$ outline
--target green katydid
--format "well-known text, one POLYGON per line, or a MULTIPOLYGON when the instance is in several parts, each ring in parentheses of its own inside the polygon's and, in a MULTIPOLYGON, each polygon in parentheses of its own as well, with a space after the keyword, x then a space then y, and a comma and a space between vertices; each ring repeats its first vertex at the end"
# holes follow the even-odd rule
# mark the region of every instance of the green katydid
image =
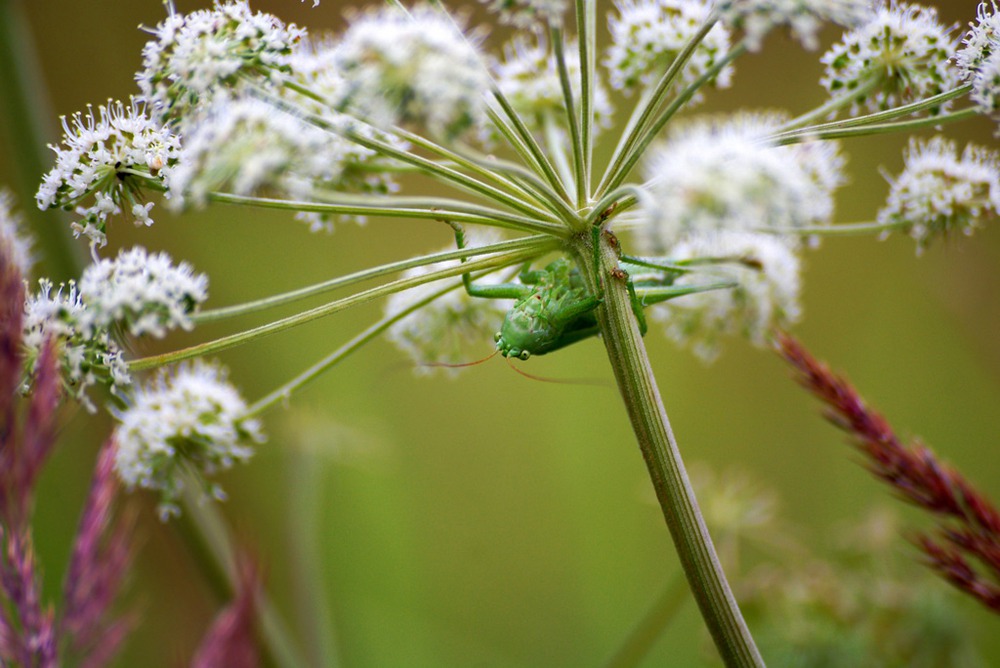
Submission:
MULTIPOLYGON (((532 269, 527 264, 518 275, 519 283, 475 284, 469 274, 463 274, 463 285, 470 296, 491 299, 515 299, 515 303, 507 313, 495 337, 497 351, 503 356, 527 360, 530 356, 548 353, 598 334, 599 327, 595 311, 602 301, 601 297, 590 292, 578 268, 568 258, 558 258, 541 269, 532 269)), ((661 264, 622 255, 621 277, 625 279, 634 312, 642 334, 647 330, 643 307, 681 296, 709 290, 735 287, 732 282, 675 286, 671 284, 677 277, 690 270, 679 265, 661 264), (628 273, 629 269, 638 272, 645 268, 658 270, 656 275, 633 282, 628 273)), ((460 225, 449 222, 454 230, 458 247, 465 248, 464 231, 460 225)), ((602 231, 600 226, 594 226, 595 246, 602 231)))

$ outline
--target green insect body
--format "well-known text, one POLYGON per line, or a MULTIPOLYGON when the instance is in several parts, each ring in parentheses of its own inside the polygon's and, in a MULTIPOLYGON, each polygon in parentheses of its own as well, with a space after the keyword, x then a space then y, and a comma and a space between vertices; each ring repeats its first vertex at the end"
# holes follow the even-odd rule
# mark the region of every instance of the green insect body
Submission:
MULTIPOLYGON (((603 300, 589 291, 578 268, 569 259, 561 258, 555 260, 542 269, 523 268, 518 277, 519 283, 475 284, 469 274, 463 274, 463 285, 470 296, 492 299, 515 299, 515 303, 507 313, 495 338, 497 350, 501 355, 525 360, 534 355, 546 354, 598 334, 600 330, 595 312, 603 300)), ((676 265, 656 264, 637 258, 623 257, 622 265, 615 270, 615 277, 625 281, 631 300, 632 308, 642 334, 647 330, 643 307, 676 297, 701 291, 734 287, 731 282, 694 285, 673 286, 674 279, 688 270, 676 265), (630 271, 639 277, 635 282, 628 276, 630 271)), ((464 248, 464 234, 460 225, 449 223, 454 229, 458 248, 464 248)), ((595 242, 600 230, 595 226, 595 242)))
POLYGON ((520 297, 506 315, 500 329, 495 336, 497 348, 502 356, 526 359, 531 355, 545 354, 596 334, 599 326, 594 312, 601 300, 589 293, 579 272, 568 259, 557 259, 541 270, 521 272, 520 278, 523 286, 529 290, 520 297))

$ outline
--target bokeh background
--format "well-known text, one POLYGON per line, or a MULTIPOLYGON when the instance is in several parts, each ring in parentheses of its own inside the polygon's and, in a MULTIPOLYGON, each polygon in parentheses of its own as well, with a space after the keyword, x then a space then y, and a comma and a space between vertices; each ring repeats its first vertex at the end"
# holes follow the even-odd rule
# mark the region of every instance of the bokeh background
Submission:
MULTIPOLYGON (((600 666, 679 568, 598 339, 529 362, 531 372, 559 378, 607 378, 607 388, 531 382, 496 360, 464 371, 456 379, 415 377, 412 364, 386 342, 377 341, 265 419, 270 438, 250 463, 222 479, 230 497, 221 510, 266 571, 269 593, 304 643, 318 626, 343 666, 600 666), (317 621, 310 599, 323 600, 330 617, 317 621)), ((917 258, 910 239, 832 238, 806 257, 803 322, 793 330, 817 354, 847 374, 904 434, 916 434, 1000 499, 1000 302, 1000 229, 990 224, 971 238, 954 238, 917 258)), ((902 506, 867 474, 842 436, 817 416, 817 406, 792 380, 778 356, 734 339, 709 367, 675 347, 654 326, 646 340, 685 461, 748 474, 779 497, 781 514, 806 544, 821 552, 831 531, 882 506, 902 506)), ((211 306, 235 303, 447 245, 448 233, 429 222, 378 220, 316 236, 288 216, 220 207, 176 218, 158 205, 151 229, 114 224, 107 253, 136 244, 171 253, 210 275, 211 306)), ((156 24, 165 13, 159 0, 46 0, 22 3, 50 106, 37 114, 55 132, 58 116, 137 92, 133 79, 147 35, 136 26, 156 24)), ((142 619, 118 666, 183 666, 221 602, 208 587, 176 526, 157 521, 152 499, 135 493, 130 500, 141 507, 136 537, 140 546, 126 602, 142 619)), ((96 449, 112 427, 107 417, 69 411, 61 444, 42 481, 36 516, 37 544, 49 596, 56 596, 96 449)), ((740 59, 733 88, 712 94, 700 112, 779 107, 796 113, 823 101, 818 55, 775 33, 761 53, 740 59)), ((258 398, 336 347, 378 317, 380 304, 353 310, 221 355, 248 400, 258 398)), ((869 221, 888 190, 881 171, 898 172, 905 137, 846 141, 851 182, 840 191, 838 221, 869 221)), ((643 665, 684 666, 711 663, 695 606, 689 601, 643 665)), ((318 32, 338 29, 349 3, 258 0, 253 6, 318 32)), ((1000 663, 997 618, 955 594, 955 609, 989 663, 1000 663)), ((14 184, 26 161, 6 133, 0 136, 0 183, 14 184)), ((996 146, 993 123, 979 120, 945 128, 949 137, 996 146)), ((975 0, 938 0, 944 19, 962 27, 975 16, 975 0)), ((35 236, 52 234, 58 215, 30 215, 35 236)), ((215 336, 229 329, 208 328, 170 340, 171 346, 215 336)), ((921 570, 913 586, 948 588, 921 570)), ((487 21, 475 3, 468 4, 472 25, 487 21)), ((904 527, 922 527, 919 516, 904 513, 904 527)), ((898 549, 915 557, 901 533, 898 549)), ((33 205, 29 194, 19 192, 23 209, 33 205)), ((178 2, 181 11, 204 3, 178 2)))

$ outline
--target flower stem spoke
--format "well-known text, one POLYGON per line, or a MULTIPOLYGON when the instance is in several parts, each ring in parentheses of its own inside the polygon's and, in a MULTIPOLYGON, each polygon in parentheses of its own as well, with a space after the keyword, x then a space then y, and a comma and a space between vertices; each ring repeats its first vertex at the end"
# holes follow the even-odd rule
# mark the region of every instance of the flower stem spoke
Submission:
POLYGON ((507 122, 503 121, 493 109, 489 110, 490 116, 514 149, 521 153, 525 151, 532 157, 531 161, 525 161, 536 166, 540 174, 550 185, 555 192, 568 198, 568 191, 565 184, 560 178, 554 166, 523 121, 513 108, 507 99, 499 89, 493 89, 493 96, 507 117, 507 122), (504 131, 508 122, 519 140, 514 142, 514 136, 504 131))
POLYGON ((522 263, 538 256, 536 251, 522 251, 503 255, 473 260, 445 269, 410 278, 401 279, 342 298, 303 312, 247 330, 177 351, 139 359, 129 362, 129 371, 145 370, 188 359, 212 354, 268 336, 389 294, 437 280, 483 269, 496 269, 522 263))
POLYGON ((583 184, 585 196, 590 195, 593 150, 594 92, 596 57, 596 0, 576 0, 576 10, 581 82, 580 121, 582 149, 582 171, 580 179, 583 184))
POLYGON ((261 91, 257 92, 281 110, 297 115, 304 121, 385 156, 416 167, 436 180, 454 185, 462 189, 499 203, 512 209, 536 218, 551 218, 546 210, 538 208, 502 190, 442 163, 415 154, 386 142, 370 136, 349 127, 339 128, 328 120, 317 114, 309 112, 273 95, 261 91))
POLYGON ((332 368, 381 334, 397 322, 449 292, 462 287, 462 281, 455 281, 394 315, 383 318, 360 333, 335 351, 252 405, 248 414, 257 415, 274 406, 288 401, 294 393, 325 372, 332 368))
POLYGON ((557 247, 558 243, 549 236, 541 235, 481 246, 458 249, 415 257, 342 276, 320 283, 295 290, 242 304, 203 311, 191 316, 194 323, 201 324, 261 311, 390 274, 412 268, 450 260, 462 259, 479 255, 498 253, 507 253, 530 250, 540 255, 557 247))
POLYGON ((575 104, 572 83, 567 66, 565 49, 564 36, 561 29, 554 27, 550 30, 550 34, 566 110, 567 125, 569 130, 573 162, 573 169, 577 208, 583 208, 587 202, 587 184, 585 180, 583 153, 583 143, 577 111, 579 107, 575 104))
POLYGON ((931 117, 924 117, 896 122, 818 129, 808 128, 778 135, 773 138, 774 144, 780 146, 815 140, 829 140, 849 138, 916 130, 967 120, 976 116, 981 112, 974 106, 957 111, 931 117))
POLYGON ((617 169, 611 173, 606 182, 606 188, 617 188, 636 165, 650 145, 669 121, 691 98, 694 94, 733 61, 748 50, 747 42, 744 40, 682 91, 678 94, 657 118, 650 122, 647 128, 637 130, 637 136, 631 147, 627 149, 617 169))
POLYGON ((645 90, 636 106, 614 152, 611 160, 597 189, 598 195, 619 184, 612 185, 623 166, 624 162, 642 137, 645 127, 665 99, 675 80, 692 56, 695 50, 715 25, 716 19, 712 18, 704 24, 696 34, 688 41, 675 59, 660 78, 654 88, 645 90))
POLYGON ((321 190, 313 193, 314 199, 299 201, 245 196, 226 193, 212 193, 209 197, 213 202, 301 212, 331 213, 348 215, 437 220, 447 219, 456 221, 493 226, 562 238, 568 235, 566 228, 560 224, 544 222, 503 212, 479 205, 469 204, 459 200, 392 197, 370 197, 346 195, 339 193, 327 194, 321 190), (331 201, 325 201, 329 196, 331 201))

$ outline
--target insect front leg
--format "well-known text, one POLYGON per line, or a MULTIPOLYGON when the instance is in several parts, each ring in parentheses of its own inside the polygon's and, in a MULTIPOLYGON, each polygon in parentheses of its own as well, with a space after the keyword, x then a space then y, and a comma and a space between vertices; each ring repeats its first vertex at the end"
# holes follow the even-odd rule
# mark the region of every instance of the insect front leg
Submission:
MULTIPOLYGON (((518 299, 529 293, 531 289, 516 283, 502 283, 485 285, 474 283, 468 272, 462 274, 463 285, 467 293, 473 297, 492 299, 518 299)), ((464 229, 460 224, 446 220, 442 222, 446 222, 454 231, 457 247, 461 249, 466 249, 466 243, 464 229)), ((466 257, 460 259, 463 265, 466 261, 466 257)))

